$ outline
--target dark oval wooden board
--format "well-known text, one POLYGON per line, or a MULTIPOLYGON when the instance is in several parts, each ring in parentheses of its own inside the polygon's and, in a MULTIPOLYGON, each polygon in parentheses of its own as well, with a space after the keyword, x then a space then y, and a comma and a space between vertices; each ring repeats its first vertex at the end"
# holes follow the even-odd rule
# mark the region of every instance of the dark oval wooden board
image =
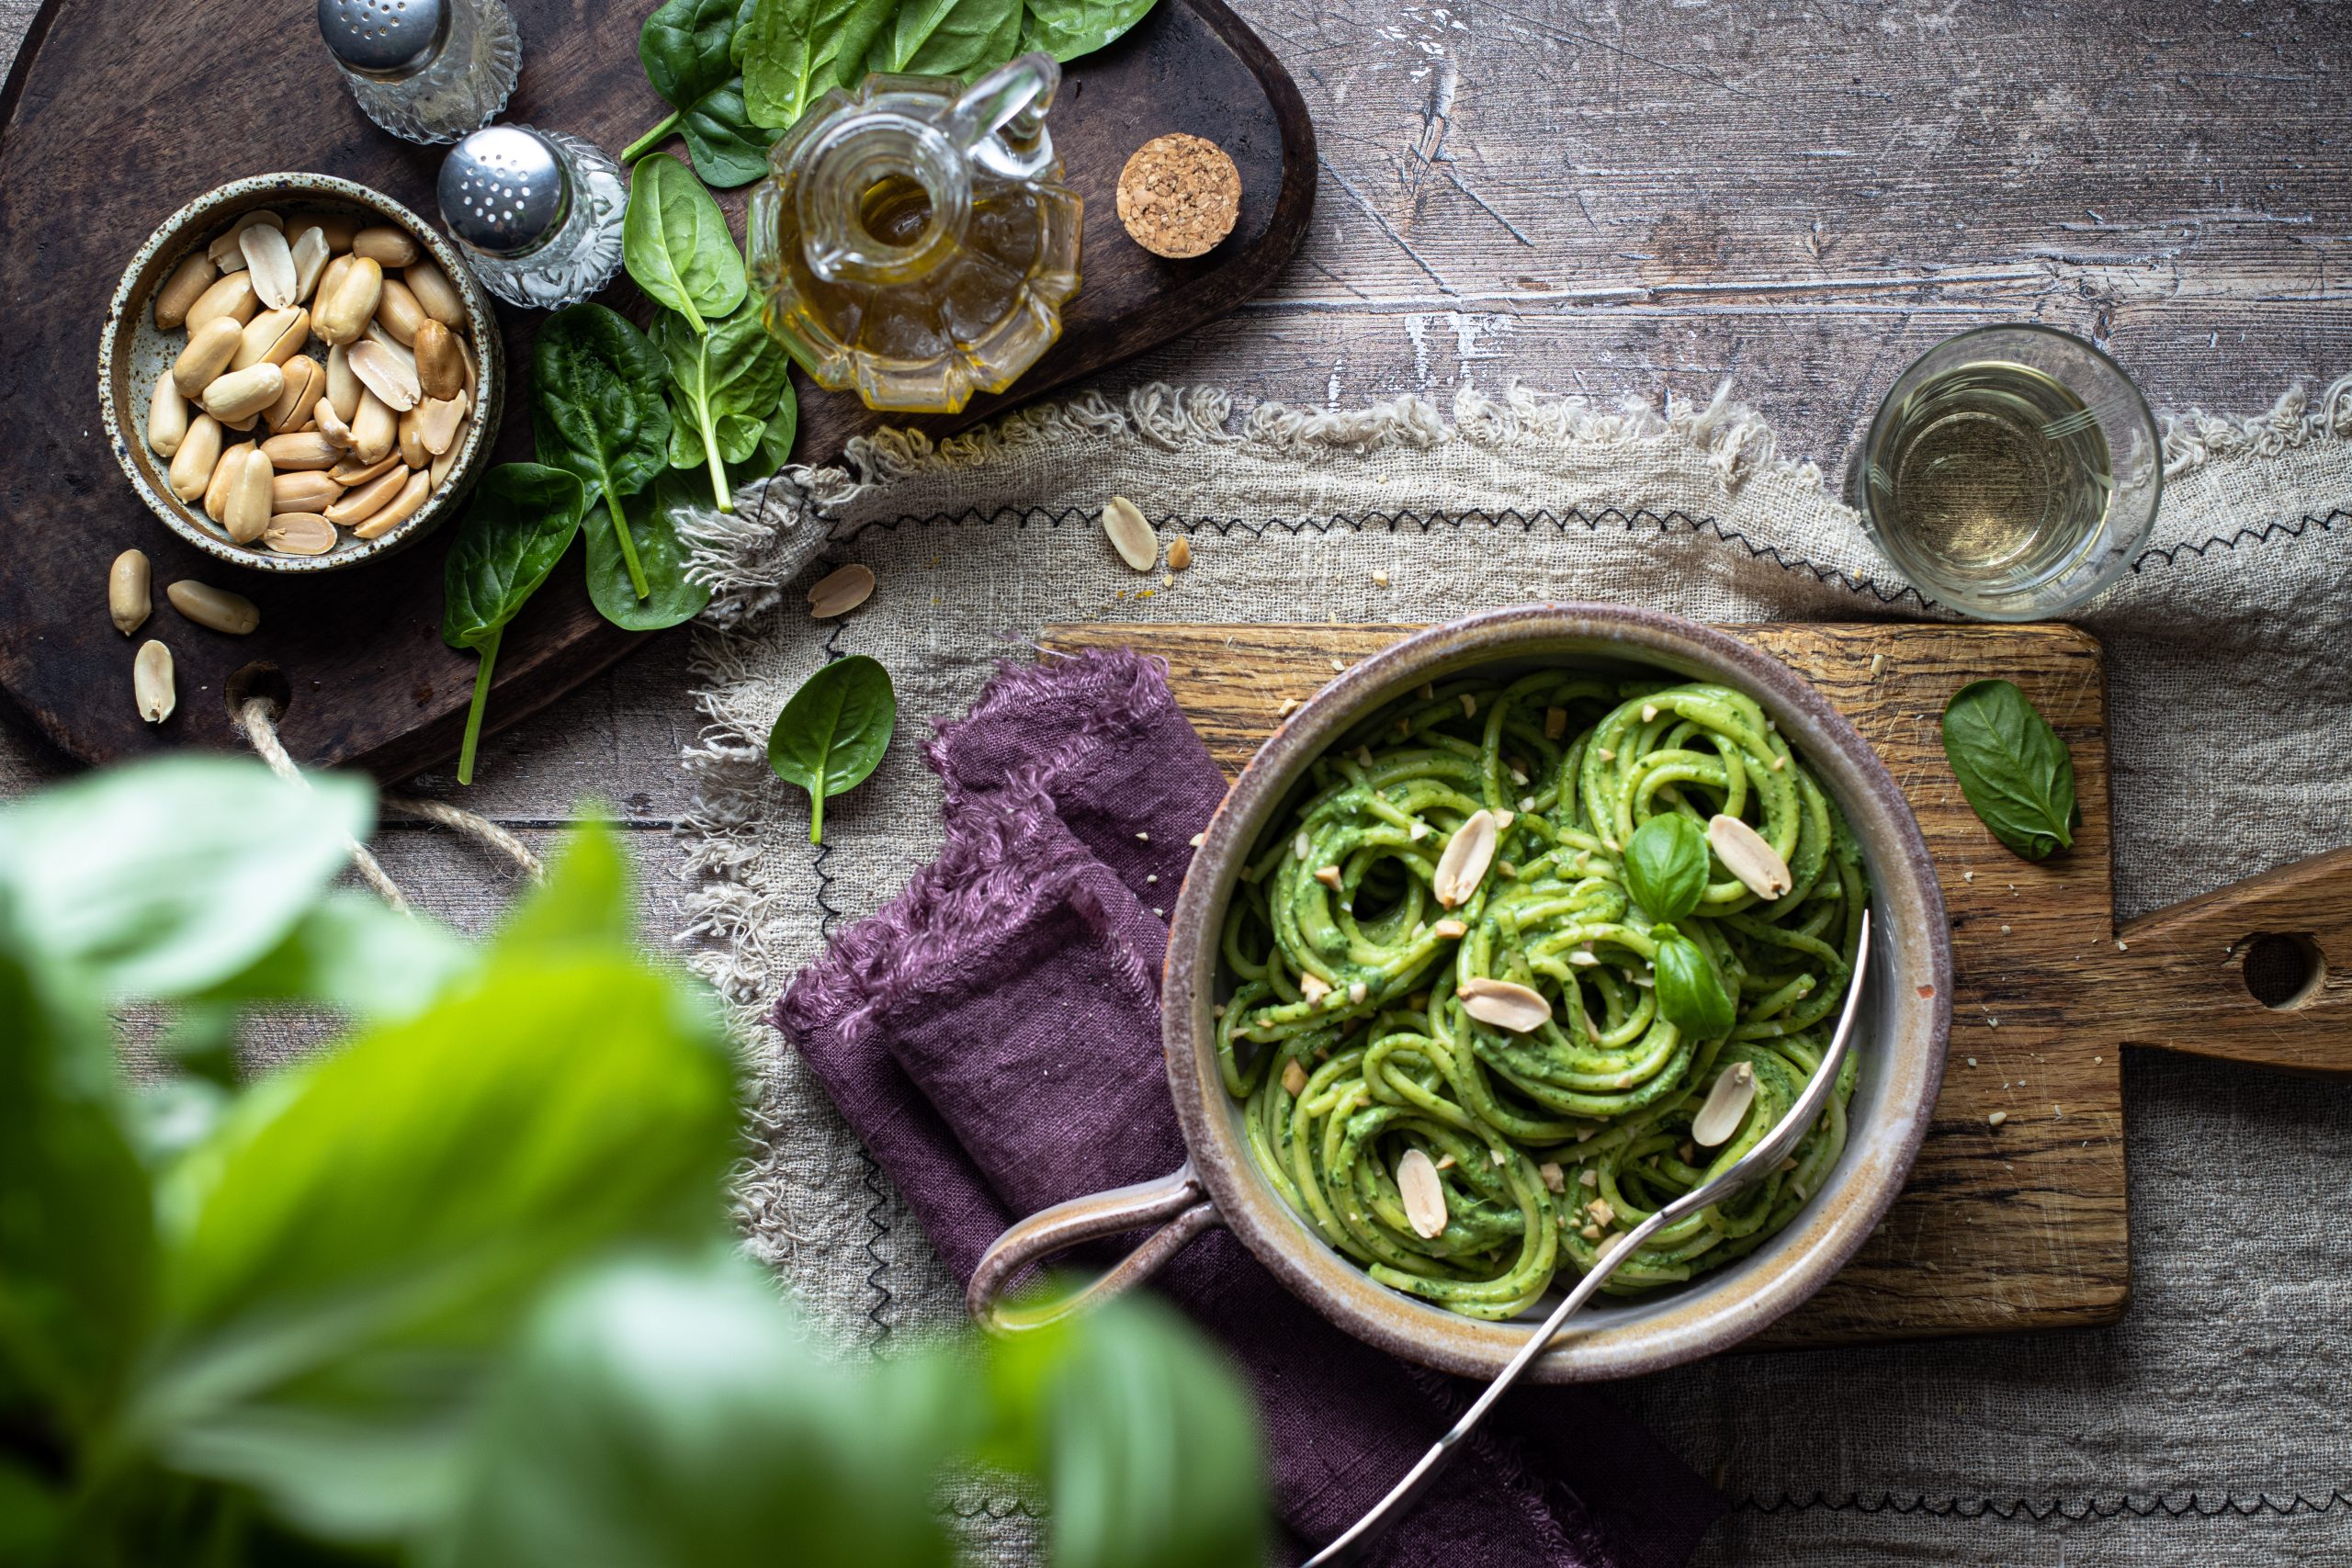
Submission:
MULTIPOLYGON (((97 763, 187 745, 233 746, 224 695, 231 674, 257 660, 277 666, 293 692, 281 733, 297 758, 400 778, 455 755, 475 666, 439 639, 444 533, 395 558, 336 575, 301 581, 233 570, 186 546, 140 504, 107 445, 96 405, 98 329, 124 265, 153 228, 185 201, 232 177, 307 169, 356 179, 428 214, 443 151, 397 141, 362 118, 322 49, 304 0, 186 0, 164 7, 126 0, 46 0, 0 96, 0 296, 18 301, 0 369, 0 442, 8 521, 0 554, 0 688, 32 723, 75 758, 97 763), (164 727, 147 727, 134 712, 130 672, 136 642, 114 632, 104 608, 108 563, 133 545, 153 558, 158 610, 144 629, 173 647, 181 683, 178 711, 164 727), (247 593, 263 613, 258 633, 232 639, 185 622, 162 603, 162 585, 190 575, 247 593)), ((1257 37, 1218 0, 1165 0, 1124 39, 1069 67, 1049 121, 1071 186, 1084 197, 1083 286, 1057 346, 1011 391, 946 418, 893 419, 803 381, 797 460, 824 462, 886 421, 944 434, 1140 352, 1230 310, 1271 282, 1304 236, 1317 180, 1313 130, 1295 85, 1257 37), (1236 159, 1245 192, 1236 233, 1204 258, 1166 262, 1137 248, 1118 226, 1113 192, 1125 157, 1150 137, 1179 130, 1212 138, 1236 159)), ((667 111, 642 77, 635 40, 650 0, 511 0, 526 40, 522 78, 503 119, 568 130, 616 151, 667 111)), ((597 672, 646 639, 605 624, 590 604, 577 547, 505 634, 489 711, 492 728, 514 723, 597 672)), ((501 310, 513 386, 499 443, 503 461, 529 456, 528 346, 538 313, 501 310)), ((603 298, 642 321, 648 308, 625 277, 603 298)), ((741 191, 722 195, 741 230, 741 191)))

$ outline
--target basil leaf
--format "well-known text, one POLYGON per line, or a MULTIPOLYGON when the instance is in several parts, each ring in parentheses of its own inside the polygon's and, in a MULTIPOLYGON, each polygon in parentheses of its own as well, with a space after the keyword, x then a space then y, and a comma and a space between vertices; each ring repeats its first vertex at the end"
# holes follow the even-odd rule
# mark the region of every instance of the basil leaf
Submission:
POLYGON ((460 784, 469 784, 492 671, 503 629, 568 549, 585 512, 585 492, 579 478, 560 468, 535 464, 506 464, 492 469, 479 484, 445 562, 444 640, 453 648, 476 649, 480 656, 474 691, 462 742, 458 774, 460 784))
POLYGON ((1150 11, 1155 0, 1027 0, 1019 49, 1022 53, 1041 49, 1058 62, 1066 62, 1102 48, 1123 35, 1150 11))
MULTIPOLYGON (((539 463, 569 470, 587 487, 582 510, 636 494, 667 468, 672 418, 662 394, 666 367, 662 354, 625 319, 603 306, 584 302, 555 312, 540 329, 534 353, 534 425, 539 463)), ((628 539, 616 535, 634 589, 641 598, 650 592, 628 539)))
POLYGON ((889 24, 877 33, 866 57, 865 67, 871 72, 962 76, 1008 62, 1018 48, 1023 9, 1021 0, 902 0, 889 24))
POLYGON ((1676 811, 1650 818, 1632 836, 1625 847, 1623 865, 1628 891, 1655 922, 1678 921, 1693 912, 1704 892, 1710 873, 1709 851, 1703 832, 1694 821, 1676 811))
POLYGON ((655 321, 654 340, 667 359, 673 421, 669 459, 675 467, 710 466, 709 482, 714 502, 723 513, 734 510, 725 464, 751 459, 758 446, 763 423, 787 386, 789 360, 780 344, 766 330, 759 302, 751 301, 704 333, 695 333, 682 317, 666 313, 655 321))
MULTIPOLYGON (((101 1003, 22 941, 23 922, 0 907, 0 1416, 28 1459, 47 1445, 42 1441, 100 1428, 141 1344, 153 1267, 153 1228, 149 1179, 125 1134, 120 1076, 101 1003)), ((9 1556, 10 1529, 0 1523, 0 1557, 12 1562, 67 1562, 69 1558, 9 1556)), ((0 1514, 22 1506, 23 1496, 0 1484, 0 1514)), ((98 841, 77 831, 62 849, 96 848, 98 841)), ((89 797, 85 784, 35 797, 44 804, 70 792, 89 797)), ((76 829, 98 829, 105 820, 75 815, 76 829)), ((184 818, 161 811, 157 821, 180 827, 184 818)), ((269 776, 249 764, 238 770, 250 779, 269 776)), ((134 771, 155 777, 156 768, 142 764, 134 771)))
POLYGON ((836 85, 853 85, 861 77, 871 41, 894 14, 898 0, 756 0, 748 23, 739 28, 732 52, 743 70, 746 104, 753 124, 777 130, 790 128, 818 97, 836 85))
MULTIPOLYGON (((871 1378, 821 1361, 772 1282, 731 1247, 693 1255, 647 1255, 616 1259, 562 1285, 534 1315, 489 1393, 463 1499, 443 1548, 424 1557, 444 1568, 561 1568, 622 1560, 733 1568, 769 1564, 857 1564, 859 1568, 950 1568, 956 1555, 930 1499, 942 1453, 921 1427, 889 1417, 871 1378)), ((908 1358, 952 1390, 956 1368, 937 1354, 908 1358)))
POLYGON ((632 169, 623 233, 624 263, 632 279, 656 302, 683 315, 697 333, 708 330, 709 323, 734 311, 745 300, 748 286, 742 257, 717 202, 685 165, 665 153, 645 157, 632 169))
POLYGON ((650 592, 641 599, 634 591, 607 519, 593 517, 586 532, 587 581, 592 600, 607 621, 629 630, 655 630, 684 623, 700 613, 711 597, 709 585, 690 581, 684 573, 690 551, 675 525, 675 513, 707 502, 697 482, 688 475, 673 468, 657 480, 649 494, 624 503, 627 523, 650 592))
POLYGON ((885 667, 869 657, 856 654, 822 666, 790 698, 772 729, 768 746, 769 764, 780 778, 808 792, 812 801, 811 843, 820 842, 824 799, 848 791, 869 776, 884 756, 894 731, 897 708, 894 690, 885 667))
POLYGON ((2066 745, 2015 684, 2004 680, 1980 680, 1962 687, 1950 701, 1942 719, 1944 748, 1969 806, 2000 841, 2027 859, 2040 861, 2072 843, 2072 827, 2078 818, 2073 767, 2066 745))
POLYGON ((0 894, 28 949, 48 962, 76 972, 106 998, 165 1001, 197 994, 256 963, 285 939, 350 860, 352 840, 365 838, 374 821, 372 792, 362 779, 326 773, 310 775, 308 784, 286 781, 231 758, 187 755, 94 774, 34 797, 0 815, 0 894))
POLYGON ((251 1488, 308 1532, 352 1541, 390 1540, 444 1517, 466 1475, 464 1445, 476 1393, 548 1283, 616 1247, 701 1243, 721 1225, 718 1196, 738 1117, 726 1040, 683 986, 617 944, 496 953, 481 977, 409 1021, 364 1032, 336 1054, 281 1073, 235 1104, 216 1132, 167 1173, 158 1211, 178 1217, 164 1241, 158 1347, 131 1419, 171 1468, 251 1488))
POLYGON ((1657 928, 1655 960, 1656 993, 1660 1013, 1679 1031, 1696 1040, 1720 1039, 1729 1033, 1735 1022, 1735 1003, 1705 953, 1692 941, 1669 926, 1657 928))

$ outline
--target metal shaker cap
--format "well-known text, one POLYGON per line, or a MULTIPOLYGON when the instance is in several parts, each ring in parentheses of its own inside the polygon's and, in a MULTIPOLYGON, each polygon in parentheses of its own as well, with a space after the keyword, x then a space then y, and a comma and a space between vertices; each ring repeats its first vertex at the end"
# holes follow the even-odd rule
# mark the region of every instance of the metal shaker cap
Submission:
POLYGON ((498 257, 520 256, 540 245, 561 226, 569 211, 571 192, 569 173, 562 156, 546 138, 526 127, 494 124, 469 134, 447 155, 438 179, 438 199, 444 223, 453 237, 472 249, 498 257))
POLYGON ((380 80, 399 80, 423 70, 439 54, 448 37, 453 0, 317 0, 317 16, 322 37, 338 62, 356 74, 380 80))

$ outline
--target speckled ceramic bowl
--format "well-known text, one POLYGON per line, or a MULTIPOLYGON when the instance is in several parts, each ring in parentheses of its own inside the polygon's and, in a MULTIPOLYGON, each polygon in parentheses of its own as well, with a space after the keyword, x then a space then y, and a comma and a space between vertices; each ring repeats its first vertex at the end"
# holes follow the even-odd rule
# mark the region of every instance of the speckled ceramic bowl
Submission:
POLYGON ((240 178, 193 200, 168 218, 138 250, 113 295, 99 342, 97 393, 109 444, 138 495, 164 524, 200 549, 236 565, 281 574, 342 570, 396 552, 429 534, 455 510, 490 460, 504 400, 504 351, 490 299, 453 246, 415 213, 382 194, 350 181, 314 173, 278 173, 240 178), (257 208, 294 210, 348 211, 397 225, 413 236, 460 292, 478 368, 478 407, 447 479, 413 516, 374 539, 362 541, 345 533, 334 549, 319 556, 287 555, 236 543, 197 505, 176 499, 167 479, 169 461, 149 448, 145 437, 149 397, 187 341, 184 330, 160 331, 153 322, 152 297, 181 260, 240 214, 257 208))
POLYGON ((1787 1313, 1829 1280, 1883 1218, 1906 1178, 1939 1088, 1950 1021, 1951 959, 1945 907, 1918 827, 1893 778, 1851 726, 1800 675, 1735 637, 1669 615, 1607 605, 1566 604, 1499 609, 1420 633, 1343 672, 1298 710, 1250 763, 1210 824, 1174 908, 1164 977, 1164 1038, 1170 1086, 1192 1160, 1169 1179, 1065 1204, 1017 1224, 992 1247, 972 1280, 971 1305, 983 1321, 1011 1328, 1025 1321, 1000 1304, 1005 1290, 1033 1262, 1077 1243, 1158 1224, 1161 1227, 1092 1286, 1050 1311, 1119 1290, 1147 1276, 1204 1228, 1223 1223, 1293 1291, 1350 1333, 1410 1360, 1481 1380, 1494 1376, 1523 1344, 1533 1322, 1477 1323, 1381 1286, 1317 1235, 1260 1175, 1248 1152, 1240 1106, 1224 1092, 1216 1066, 1211 1010, 1220 997, 1218 940, 1237 873, 1303 770, 1363 715, 1420 683, 1487 668, 1510 671, 1549 663, 1617 661, 1733 684, 1758 699, 1845 813, 1867 860, 1878 941, 1868 971, 1856 1044, 1860 1074, 1849 1111, 1849 1140, 1829 1183, 1785 1229, 1748 1257, 1676 1289, 1590 1305, 1530 1371, 1537 1382, 1567 1382, 1626 1377, 1683 1363, 1731 1348, 1787 1313))

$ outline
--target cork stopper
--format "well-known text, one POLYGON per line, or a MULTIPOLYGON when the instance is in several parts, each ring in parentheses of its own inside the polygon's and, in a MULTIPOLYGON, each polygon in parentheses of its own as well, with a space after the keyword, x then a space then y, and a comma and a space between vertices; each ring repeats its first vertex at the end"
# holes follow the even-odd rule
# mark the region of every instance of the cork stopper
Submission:
POLYGON ((1213 141, 1187 134, 1172 133, 1157 137, 1138 149, 1126 163, 1117 185, 1116 202, 1120 220, 1137 243, 1153 254, 1169 258, 1198 257, 1215 247, 1230 233, 1238 219, 1241 190, 1238 169, 1228 155, 1213 141))

